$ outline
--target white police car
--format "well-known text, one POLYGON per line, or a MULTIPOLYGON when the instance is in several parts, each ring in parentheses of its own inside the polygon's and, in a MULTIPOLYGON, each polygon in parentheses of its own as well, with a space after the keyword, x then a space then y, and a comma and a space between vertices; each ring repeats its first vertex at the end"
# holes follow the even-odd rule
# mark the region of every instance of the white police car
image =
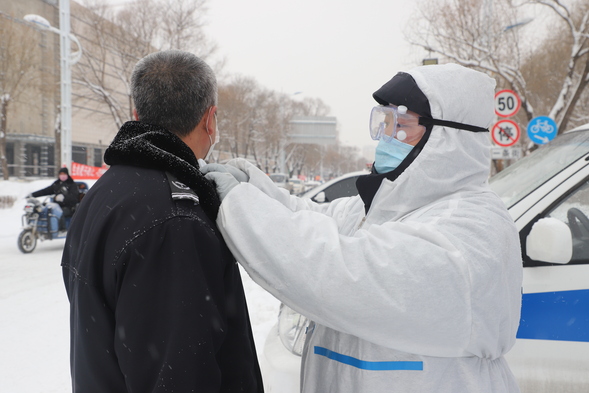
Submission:
POLYGON ((491 186, 502 198, 512 215, 520 234, 524 267, 522 311, 516 344, 506 357, 517 379, 522 392, 568 392, 572 393, 589 392, 589 218, 589 124, 567 132, 490 179, 491 186))
MULTIPOLYGON (((589 124, 565 133, 490 179, 491 188, 501 197, 509 210, 520 233, 524 269, 522 311, 516 344, 506 357, 523 393, 589 393, 589 124)), ((305 318, 282 305, 279 320, 267 337, 262 361, 266 390, 270 392, 292 393, 299 392, 299 370, 305 318)))

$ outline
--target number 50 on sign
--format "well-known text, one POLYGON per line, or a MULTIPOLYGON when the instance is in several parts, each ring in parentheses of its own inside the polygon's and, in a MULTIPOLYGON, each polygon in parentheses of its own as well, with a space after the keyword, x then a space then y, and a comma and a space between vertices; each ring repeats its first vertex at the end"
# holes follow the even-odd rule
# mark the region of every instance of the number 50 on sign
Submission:
POLYGON ((507 117, 514 116, 519 110, 521 106, 521 101, 517 94, 511 90, 501 90, 495 94, 495 113, 499 116, 503 117, 507 117))

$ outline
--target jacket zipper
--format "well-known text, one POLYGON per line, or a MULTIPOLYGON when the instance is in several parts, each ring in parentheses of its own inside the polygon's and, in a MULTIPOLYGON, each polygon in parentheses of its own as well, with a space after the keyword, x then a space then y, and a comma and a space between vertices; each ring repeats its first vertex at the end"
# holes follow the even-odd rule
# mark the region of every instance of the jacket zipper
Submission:
POLYGON ((358 226, 357 230, 360 230, 365 222, 366 220, 366 214, 362 219, 359 225, 358 226))

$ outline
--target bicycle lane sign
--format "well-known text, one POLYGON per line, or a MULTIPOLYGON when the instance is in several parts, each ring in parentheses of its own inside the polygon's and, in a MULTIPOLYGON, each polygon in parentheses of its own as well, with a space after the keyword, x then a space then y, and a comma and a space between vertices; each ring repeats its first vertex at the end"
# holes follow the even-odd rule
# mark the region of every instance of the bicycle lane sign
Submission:
POLYGON ((539 116, 532 119, 529 123, 527 127, 527 135, 534 143, 539 144, 546 144, 556 137, 557 133, 557 126, 554 120, 547 116, 539 116))

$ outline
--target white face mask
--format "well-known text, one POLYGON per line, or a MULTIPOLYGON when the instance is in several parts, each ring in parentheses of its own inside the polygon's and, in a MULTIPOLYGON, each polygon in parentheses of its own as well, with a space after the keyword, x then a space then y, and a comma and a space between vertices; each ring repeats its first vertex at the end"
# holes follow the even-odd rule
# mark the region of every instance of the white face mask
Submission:
POLYGON ((215 145, 219 143, 220 140, 218 127, 216 127, 215 135, 216 133, 215 141, 213 142, 210 135, 209 136, 209 137, 211 144, 207 154, 206 155, 204 159, 206 161, 208 161, 213 151, 215 145))
MULTIPOLYGON (((208 134, 208 135, 210 142, 210 146, 208 151, 206 155, 205 156, 204 160, 208 162, 209 159, 213 151, 215 145, 219 143, 220 139, 219 131, 218 129, 218 125, 216 122, 215 135, 215 141, 213 142, 210 134, 208 134)), ((212 110, 212 106, 209 112, 209 119, 210 117, 210 113, 212 110)), ((207 122, 207 130, 208 128, 208 120, 207 122)), ((216 117, 216 112, 215 115, 216 117)))

